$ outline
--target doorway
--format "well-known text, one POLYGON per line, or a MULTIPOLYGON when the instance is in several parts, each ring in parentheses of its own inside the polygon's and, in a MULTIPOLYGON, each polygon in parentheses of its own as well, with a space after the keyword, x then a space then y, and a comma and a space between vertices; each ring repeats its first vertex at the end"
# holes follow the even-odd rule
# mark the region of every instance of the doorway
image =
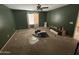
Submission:
POLYGON ((34 28, 39 27, 39 13, 29 13, 27 14, 28 18, 28 28, 34 28))
POLYGON ((74 39, 78 40, 79 42, 79 11, 78 14, 76 25, 74 35, 74 39))

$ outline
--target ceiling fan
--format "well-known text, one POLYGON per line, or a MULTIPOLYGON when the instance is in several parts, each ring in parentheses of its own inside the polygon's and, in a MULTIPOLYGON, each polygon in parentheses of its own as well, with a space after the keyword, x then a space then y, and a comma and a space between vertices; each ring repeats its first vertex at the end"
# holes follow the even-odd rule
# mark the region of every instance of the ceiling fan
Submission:
POLYGON ((43 9, 48 9, 48 7, 42 7, 39 3, 37 6, 37 10, 39 11, 43 11, 43 9))

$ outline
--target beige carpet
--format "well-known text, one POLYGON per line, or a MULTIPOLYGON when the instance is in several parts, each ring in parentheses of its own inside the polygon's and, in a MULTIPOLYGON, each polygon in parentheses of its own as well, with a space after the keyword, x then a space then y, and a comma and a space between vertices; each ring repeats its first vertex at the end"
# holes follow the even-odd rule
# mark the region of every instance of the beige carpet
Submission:
POLYGON ((73 54, 76 47, 77 42, 73 39, 68 37, 62 37, 57 35, 56 37, 53 33, 48 30, 50 29, 45 28, 41 28, 42 31, 46 31, 48 33, 49 37, 45 38, 35 38, 32 34, 34 33, 34 29, 30 28, 32 29, 25 29, 17 30, 16 34, 13 36, 13 37, 3 49, 2 52, 2 54, 26 54, 27 55, 31 54, 34 55, 32 54, 39 55, 47 55, 45 54, 50 55, 48 54, 58 55, 67 54, 65 55, 69 54, 73 54))

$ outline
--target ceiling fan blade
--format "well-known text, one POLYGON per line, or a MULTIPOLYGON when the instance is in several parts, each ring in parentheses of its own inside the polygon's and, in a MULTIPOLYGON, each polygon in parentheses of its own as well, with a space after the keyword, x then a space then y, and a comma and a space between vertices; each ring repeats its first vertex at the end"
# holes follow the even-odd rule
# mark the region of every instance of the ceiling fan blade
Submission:
POLYGON ((40 7, 43 9, 47 9, 49 7, 40 7))
POLYGON ((41 5, 39 3, 37 6, 37 10, 39 11, 43 11, 43 9, 47 9, 49 7, 41 7, 41 5))

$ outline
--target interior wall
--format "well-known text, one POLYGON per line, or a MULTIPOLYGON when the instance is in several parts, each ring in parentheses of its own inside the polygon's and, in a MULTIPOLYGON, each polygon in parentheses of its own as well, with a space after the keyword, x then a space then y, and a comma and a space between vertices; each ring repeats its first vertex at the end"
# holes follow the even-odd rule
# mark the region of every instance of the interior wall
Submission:
POLYGON ((0 50, 8 40, 12 35, 15 31, 15 27, 14 20, 12 13, 10 9, 3 5, 0 5, 0 50))
POLYGON ((73 37, 74 30, 77 18, 78 13, 79 5, 74 5, 76 4, 72 5, 68 5, 60 8, 58 8, 54 10, 49 11, 47 14, 47 22, 48 26, 53 26, 58 27, 63 26, 67 32, 68 35, 72 37, 73 37))
POLYGON ((16 29, 24 29, 28 28, 27 17, 26 13, 28 13, 24 10, 12 10, 12 12, 14 16, 16 27, 16 29))

